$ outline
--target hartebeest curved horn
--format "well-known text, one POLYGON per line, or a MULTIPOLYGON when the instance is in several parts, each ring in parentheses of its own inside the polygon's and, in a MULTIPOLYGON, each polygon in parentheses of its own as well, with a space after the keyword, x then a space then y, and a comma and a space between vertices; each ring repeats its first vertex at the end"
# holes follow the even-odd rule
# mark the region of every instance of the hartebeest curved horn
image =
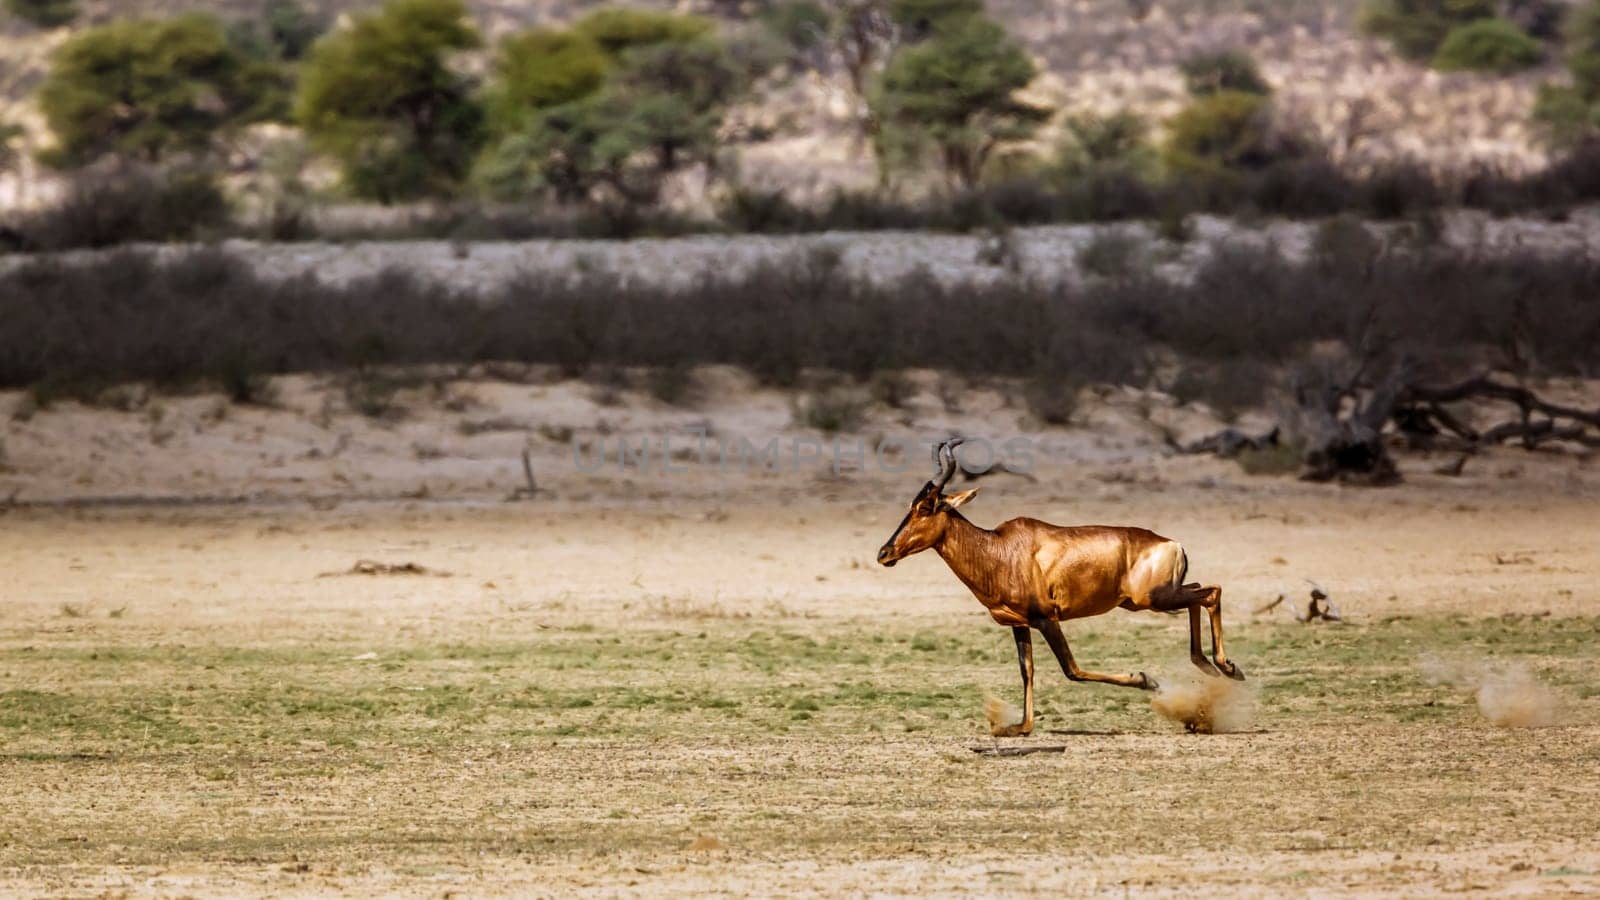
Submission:
POLYGON ((955 456, 955 448, 964 443, 965 438, 958 437, 947 440, 935 446, 932 453, 934 462, 938 469, 938 473, 933 483, 938 491, 942 490, 953 476, 958 468, 958 462, 955 456))

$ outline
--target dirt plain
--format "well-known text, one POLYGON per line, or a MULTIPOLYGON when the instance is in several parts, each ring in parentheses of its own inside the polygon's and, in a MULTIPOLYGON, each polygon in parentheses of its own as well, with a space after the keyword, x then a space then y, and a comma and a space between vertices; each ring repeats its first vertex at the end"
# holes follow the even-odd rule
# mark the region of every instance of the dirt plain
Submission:
MULTIPOLYGON (((1132 895, 1549 895, 1600 893, 1600 474, 1582 457, 1505 450, 1472 459, 1459 478, 1433 474, 1441 459, 1406 458, 1406 485, 1369 491, 1244 474, 1231 462, 1166 455, 1159 429, 1185 434, 1216 423, 1173 402, 1116 393, 1085 400, 1076 428, 1042 430, 979 389, 949 412, 930 374, 900 412, 874 411, 862 429, 1056 436, 1064 447, 1027 479, 996 475, 968 511, 983 526, 1012 516, 1146 525, 1186 543, 1196 578, 1224 584, 1230 653, 1247 671, 1256 714, 1240 733, 1195 736, 1152 713, 1149 694, 1067 681, 1041 657, 1039 731, 1001 744, 1061 750, 997 758, 982 715, 986 696, 1019 700, 1012 643, 931 554, 884 571, 871 561, 924 475, 810 462, 782 472, 731 471, 678 456, 682 471, 578 470, 568 443, 662 433, 710 422, 718 435, 799 437, 788 397, 729 383, 725 372, 688 412, 627 391, 568 383, 456 382, 408 391, 391 421, 358 417, 323 399, 338 392, 312 379, 286 380, 274 409, 219 408, 217 397, 136 398, 123 413, 64 404, 8 422, 0 533, 0 894, 70 896, 536 894, 1132 895), (1552 727, 1501 729, 1482 716, 1469 691, 1423 677, 1429 658, 1522 666, 1558 700, 1552 727), (1332 593, 1345 622, 1299 624, 1285 605, 1257 614, 1279 592, 1303 599, 1310 578, 1332 593), (527 448, 540 490, 512 502, 527 448), (416 570, 353 572, 359 560, 416 570)), ((1118 612, 1066 628, 1080 661, 1104 670, 1178 675, 1188 666, 1183 619, 1118 612)))

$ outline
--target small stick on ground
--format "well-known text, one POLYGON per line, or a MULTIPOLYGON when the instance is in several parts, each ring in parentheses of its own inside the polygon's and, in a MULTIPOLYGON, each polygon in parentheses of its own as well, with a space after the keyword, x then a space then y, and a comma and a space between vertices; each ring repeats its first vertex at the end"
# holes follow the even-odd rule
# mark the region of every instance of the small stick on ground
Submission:
POLYGON ((1067 748, 1063 745, 1042 745, 1038 746, 979 746, 971 747, 972 752, 982 755, 988 755, 1002 757, 1018 757, 1038 753, 1064 753, 1067 748))
POLYGON ((372 576, 388 576, 392 575, 409 576, 431 575, 438 577, 449 577, 450 573, 433 570, 414 562, 392 563, 385 563, 367 559, 356 560, 350 570, 320 573, 317 578, 339 577, 349 575, 372 576))
POLYGON ((529 448, 524 447, 521 453, 521 462, 526 486, 516 488, 507 499, 511 501, 516 501, 535 498, 540 492, 533 470, 529 448))
POLYGON ((1271 611, 1281 605, 1286 599, 1285 595, 1280 593, 1275 599, 1262 606, 1258 607, 1253 611, 1253 615, 1262 615, 1271 611))

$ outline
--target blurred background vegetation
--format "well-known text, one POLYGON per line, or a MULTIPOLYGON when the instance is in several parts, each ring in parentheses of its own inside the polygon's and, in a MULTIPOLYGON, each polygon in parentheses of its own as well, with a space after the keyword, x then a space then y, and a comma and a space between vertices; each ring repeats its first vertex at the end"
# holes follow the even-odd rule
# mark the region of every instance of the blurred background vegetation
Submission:
POLYGON ((515 14, 458 0, 155 2, 3 0, 7 106, 0 108, 0 174, 9 173, 0 246, 20 251, 237 235, 278 239, 416 235, 473 238, 904 227, 963 230, 1045 222, 1153 219, 1175 234, 1189 214, 1404 217, 1454 205, 1558 215, 1600 193, 1600 0, 1367 0, 1332 3, 1076 0, 1030 5, 969 0, 703 0, 689 12, 642 6, 534 4, 515 14), (1395 84, 1422 97, 1441 82, 1454 91, 1521 98, 1522 110, 1471 141, 1431 141, 1395 84), (1298 75, 1329 64, 1309 51, 1319 40, 1390 74, 1390 81, 1317 107, 1298 75), (354 225, 325 213, 362 203, 403 212, 354 225), (1431 154, 1469 142, 1503 149, 1522 140, 1519 151, 1462 160, 1431 154), (1127 88, 1141 78, 1166 78, 1160 91, 1127 88))

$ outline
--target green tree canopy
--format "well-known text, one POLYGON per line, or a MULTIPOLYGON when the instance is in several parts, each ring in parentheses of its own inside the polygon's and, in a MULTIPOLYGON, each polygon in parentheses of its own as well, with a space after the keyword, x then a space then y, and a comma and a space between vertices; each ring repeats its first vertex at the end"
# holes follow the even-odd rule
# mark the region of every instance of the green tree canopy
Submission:
POLYGON ((711 34, 714 27, 712 21, 700 16, 684 15, 620 6, 606 6, 586 15, 574 25, 574 30, 592 39, 609 55, 617 57, 629 50, 662 43, 691 40, 711 34))
POLYGON ((1364 32, 1388 39, 1401 55, 1416 61, 1427 61, 1433 56, 1452 29, 1476 20, 1496 17, 1495 0, 1367 0, 1361 8, 1359 23, 1364 32))
POLYGON ((1573 7, 1569 13, 1564 31, 1566 60, 1567 66, 1573 77, 1575 87, 1586 100, 1593 101, 1600 100, 1600 0, 1588 0, 1573 7))
POLYGON ((1433 68, 1443 71, 1478 71, 1508 74, 1536 65, 1543 57, 1543 45, 1510 22, 1497 19, 1481 19, 1458 27, 1449 32, 1430 62, 1433 68))
POLYGON ((210 148, 216 135, 245 120, 258 99, 253 88, 260 87, 244 76, 245 63, 216 20, 196 13, 169 20, 123 20, 83 31, 62 44, 53 56, 51 70, 39 92, 39 105, 58 143, 52 161, 80 166, 108 154, 153 161, 175 151, 199 152, 210 148))
POLYGON ((935 149, 948 175, 967 186, 976 184, 993 150, 1003 142, 1029 139, 1049 112, 1016 100, 1013 94, 1030 83, 1037 72, 1031 60, 1001 26, 985 18, 973 16, 952 30, 939 32, 925 42, 901 47, 889 61, 871 101, 883 129, 878 146, 891 163, 912 162, 922 146, 935 149))
POLYGON ((1142 177, 1152 174, 1156 164, 1156 153, 1148 138, 1149 128, 1144 120, 1132 112, 1122 111, 1103 116, 1083 113, 1066 116, 1064 123, 1064 139, 1059 148, 1053 172, 1066 180, 1077 179, 1101 173, 1119 172, 1142 177))
POLYGON ((17 162, 20 155, 19 147, 25 132, 21 125, 0 120, 0 172, 9 171, 17 162))
POLYGON ((326 20, 309 8, 300 0, 268 0, 260 16, 235 20, 228 30, 236 45, 253 58, 292 62, 302 59, 327 28, 326 20))
POLYGON ((1586 0, 1570 10, 1564 30, 1566 65, 1572 76, 1572 85, 1543 85, 1532 115, 1549 143, 1561 149, 1600 139, 1600 0, 1586 0))
POLYGON ((888 7, 889 16, 894 23, 904 29, 911 40, 921 40, 934 32, 959 28, 970 18, 983 16, 985 11, 983 0, 890 0, 888 7))
POLYGON ((479 46, 479 36, 467 19, 462 0, 389 0, 378 12, 357 19, 351 27, 329 34, 316 44, 302 70, 294 112, 317 148, 341 160, 347 187, 357 195, 392 203, 450 189, 467 173, 479 142, 483 113, 472 98, 473 83, 448 65, 451 53, 479 46))
POLYGON ((760 13, 760 19, 769 31, 797 51, 806 52, 825 44, 833 27, 834 18, 829 9, 815 0, 783 0, 766 7, 760 13))
POLYGON ((12 15, 41 28, 54 28, 71 23, 76 17, 78 13, 76 0, 5 0, 5 9, 12 15))
POLYGON ((517 195, 546 188, 563 201, 587 200, 603 190, 631 205, 655 202, 666 176, 689 165, 712 162, 717 143, 716 136, 727 107, 748 87, 749 76, 721 42, 708 37, 688 41, 661 43, 630 50, 603 90, 547 110, 534 117, 529 125, 503 140, 487 155, 479 175, 498 194, 517 195))
POLYGON ((493 131, 505 133, 525 124, 530 116, 541 110, 573 101, 593 93, 601 87, 611 66, 611 60, 594 39, 580 32, 534 29, 508 37, 501 45, 495 64, 495 79, 487 102, 493 131))
POLYGON ((1303 156, 1306 148, 1297 138, 1274 130, 1270 100, 1258 94, 1236 91, 1222 91, 1198 97, 1168 122, 1168 137, 1162 149, 1162 160, 1168 170, 1177 175, 1215 175, 1230 171, 1260 170, 1276 162, 1303 156))

